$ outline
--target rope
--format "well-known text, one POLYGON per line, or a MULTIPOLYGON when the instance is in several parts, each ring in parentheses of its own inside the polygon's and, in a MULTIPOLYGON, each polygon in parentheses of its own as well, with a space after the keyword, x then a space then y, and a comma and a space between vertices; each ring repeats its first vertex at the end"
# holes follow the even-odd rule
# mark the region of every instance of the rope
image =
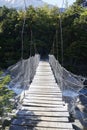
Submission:
POLYGON ((24 31, 26 18, 26 4, 25 0, 24 1, 24 7, 25 5, 24 10, 25 8, 24 16, 22 29, 21 36, 22 43, 21 50, 21 59, 23 59, 23 54, 24 56, 23 52, 24 48, 24 31))
POLYGON ((56 43, 57 55, 57 61, 58 59, 58 30, 56 30, 56 43))
MULTIPOLYGON (((63 92, 63 97, 65 94, 67 94, 65 95, 70 96, 69 91, 73 92, 77 95, 83 96, 83 97, 87 99, 87 96, 85 94, 81 93, 81 91, 85 86, 82 81, 82 80, 85 81, 86 79, 87 78, 75 75, 68 71, 59 64, 59 63, 55 58, 55 57, 50 55, 49 57, 49 61, 54 73, 56 79, 59 86, 61 87, 62 91, 66 93, 64 94, 63 92)), ((76 105, 78 105, 77 102, 77 100, 75 98, 76 96, 72 94, 70 100, 70 101, 68 101, 70 107, 69 111, 70 109, 70 113, 74 112, 75 110, 76 105), (72 99, 73 102, 71 102, 71 99, 72 99)), ((87 121, 87 118, 84 117, 85 114, 80 113, 83 120, 83 121, 87 121)))
POLYGON ((23 63, 24 51, 23 53, 24 49, 24 31, 26 19, 26 8, 27 10, 26 5, 26 1, 24 0, 24 14, 23 23, 21 35, 22 44, 21 47, 21 73, 23 73, 22 76, 23 76, 23 80, 24 92, 24 97, 25 95, 25 91, 24 78, 24 61, 23 63))
POLYGON ((31 36, 30 47, 30 58, 32 55, 32 42, 33 44, 32 38, 33 34, 32 33, 32 29, 29 31, 31 32, 31 36))
POLYGON ((54 34, 53 41, 53 42, 51 50, 53 55, 55 55, 55 36, 54 34))
MULTIPOLYGON (((59 16, 60 28, 61 40, 61 62, 63 67, 64 57, 63 52, 64 54, 63 49, 63 34, 62 21, 62 16, 61 11, 59 11, 60 17, 59 16)), ((64 5, 64 0, 63 0, 61 8, 62 9, 64 5)))

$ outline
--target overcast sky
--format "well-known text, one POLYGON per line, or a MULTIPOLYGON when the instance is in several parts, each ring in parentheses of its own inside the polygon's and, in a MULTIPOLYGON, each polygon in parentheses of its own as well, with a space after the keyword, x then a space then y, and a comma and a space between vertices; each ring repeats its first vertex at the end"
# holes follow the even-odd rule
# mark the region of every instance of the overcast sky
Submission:
MULTIPOLYGON (((63 0, 42 0, 50 4, 53 4, 59 6, 57 7, 62 7, 63 0)), ((76 1, 76 0, 64 0, 65 4, 67 2, 65 1, 69 1, 68 2, 69 5, 74 4, 72 3, 76 1)), ((64 3, 63 6, 64 8, 64 3)))

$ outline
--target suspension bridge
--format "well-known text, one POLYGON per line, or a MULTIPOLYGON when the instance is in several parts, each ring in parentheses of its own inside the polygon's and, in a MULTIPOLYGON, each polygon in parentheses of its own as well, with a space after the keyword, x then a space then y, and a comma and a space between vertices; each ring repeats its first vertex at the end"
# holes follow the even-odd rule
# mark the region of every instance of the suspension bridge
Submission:
POLYGON ((40 61, 36 70, 36 72, 33 79, 31 84, 30 85, 28 90, 25 90, 25 95, 22 101, 21 107, 20 108, 17 112, 17 118, 13 120, 12 124, 11 125, 10 130, 47 130, 73 130, 72 124, 69 121, 69 114, 67 106, 63 100, 62 99, 62 94, 61 90, 59 86, 56 82, 52 69, 49 63, 49 61, 40 61))
MULTIPOLYGON (((13 76, 14 74, 14 77, 11 83, 11 86, 16 86, 17 88, 17 85, 23 88, 24 90, 22 94, 21 95, 20 101, 20 105, 17 110, 15 119, 11 122, 10 130, 74 130, 73 126, 69 119, 70 118, 70 114, 69 113, 75 114, 75 105, 78 95, 79 91, 84 87, 83 82, 84 84, 85 79, 84 77, 75 75, 68 71, 63 67, 63 42, 62 29, 62 25, 61 16, 60 19, 61 41, 61 51, 62 67, 60 64, 55 58, 53 55, 49 55, 49 58, 45 60, 41 60, 39 55, 35 55, 34 57, 31 57, 31 46, 30 49, 30 58, 26 60, 23 60, 23 51, 24 30, 26 19, 25 14, 23 23, 22 32, 21 39, 22 37, 21 57, 22 60, 8 69, 13 76), (67 105, 63 99, 64 97, 63 92, 67 92, 71 94, 67 97, 72 97, 72 99, 69 103, 71 104, 70 108, 69 110, 67 105)), ((25 10, 26 12, 26 4, 25 0, 24 0, 25 10)), ((32 29, 31 31, 31 44, 32 42, 32 29)), ((56 32, 56 36, 57 34, 59 32, 56 32)), ((57 47, 58 49, 58 45, 57 43, 57 47)), ((57 54, 58 56, 58 51, 57 54)))
MULTIPOLYGON (((38 55, 34 56, 36 57, 31 57, 28 59, 21 62, 19 62, 15 65, 10 67, 9 70, 11 73, 15 75, 15 77, 12 82, 12 84, 15 84, 17 88, 17 82, 19 82, 20 86, 22 85, 24 86, 24 90, 22 94, 21 93, 20 104, 16 112, 16 117, 12 122, 10 128, 10 130, 74 130, 73 127, 72 123, 69 120, 70 115, 68 109, 67 105, 63 99, 63 92, 67 90, 69 94, 69 91, 73 92, 73 90, 79 91, 83 86, 84 77, 79 77, 69 72, 59 64, 59 63, 55 58, 53 55, 49 55, 49 59, 45 60, 40 60, 40 56, 38 55), (18 72, 22 71, 21 72, 21 73, 18 72), (16 74, 13 73, 16 72, 16 74), (25 88, 27 87, 28 89, 25 88), (20 82, 19 80, 20 78, 20 82)), ((71 100, 73 106, 71 106, 71 113, 74 112, 74 108, 72 111, 72 109, 75 104, 77 95, 76 95, 75 99, 72 92, 72 102, 71 100)))

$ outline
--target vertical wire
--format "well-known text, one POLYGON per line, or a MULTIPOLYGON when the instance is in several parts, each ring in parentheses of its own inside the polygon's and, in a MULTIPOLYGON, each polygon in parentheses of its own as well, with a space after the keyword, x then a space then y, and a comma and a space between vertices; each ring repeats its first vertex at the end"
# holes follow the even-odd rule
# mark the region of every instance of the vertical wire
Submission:
POLYGON ((53 39, 52 51, 53 55, 56 55, 54 54, 55 52, 55 35, 53 39))
POLYGON ((21 61, 23 59, 24 53, 23 54, 24 48, 24 30, 26 18, 25 14, 26 16, 26 4, 25 0, 24 1, 24 11, 25 9, 24 14, 23 23, 21 35, 21 41, 22 39, 21 43, 22 41, 21 50, 21 61))
POLYGON ((25 15, 24 18, 22 29, 21 37, 22 41, 21 52, 21 61, 23 59, 24 53, 23 54, 24 48, 24 32, 25 20, 25 15))
POLYGON ((56 44, 57 56, 57 61, 58 59, 58 30, 56 30, 56 44))
MULTIPOLYGON (((61 71, 61 88, 63 92, 63 65, 64 61, 63 54, 64 53, 63 50, 63 35, 62 22, 62 14, 60 13, 62 13, 60 9, 59 14, 60 17, 59 18, 60 29, 60 33, 61 45, 61 62, 62 66, 61 71)), ((63 9, 64 1, 65 0, 63 0, 62 4, 61 9, 63 9)))
POLYGON ((35 55, 37 53, 36 44, 35 42, 34 45, 35 55))
MULTIPOLYGON (((64 44, 63 39, 63 34, 62 21, 62 17, 61 12, 59 12, 60 14, 59 23, 60 21, 60 28, 61 40, 61 59, 62 67, 64 64, 64 49, 63 42, 64 44)), ((65 0, 63 0, 61 9, 63 9, 63 7, 65 4, 65 2, 64 4, 65 0)), ((66 1, 67 3, 67 0, 66 1)))
MULTIPOLYGON (((63 35, 62 22, 62 17, 61 13, 62 13, 60 9, 59 13, 59 17, 60 15, 59 20, 60 28, 60 32, 61 44, 61 63, 63 67, 64 58, 63 55, 64 57, 63 52, 64 54, 63 47, 63 35)), ((63 1, 61 7, 62 10, 64 5, 64 0, 63 1)))
POLYGON ((52 46, 50 52, 53 56, 54 55, 55 49, 55 35, 53 38, 52 46))
POLYGON ((23 23, 21 35, 21 41, 22 39, 21 43, 22 41, 21 50, 21 65, 22 63, 21 67, 22 65, 21 69, 22 68, 21 72, 23 72, 23 75, 22 73, 23 77, 23 81, 22 84, 23 82, 24 92, 24 97, 25 95, 25 90, 24 79, 24 64, 23 60, 24 54, 24 31, 26 18, 26 4, 25 0, 24 1, 24 14, 23 23))
POLYGON ((62 23, 61 14, 60 17, 60 29, 61 41, 61 63, 63 67, 64 63, 64 58, 63 55, 64 57, 63 52, 64 54, 63 45, 63 34, 62 23))
POLYGON ((31 27, 30 34, 31 32, 31 36, 30 47, 30 58, 32 55, 32 45, 33 41, 32 37, 33 37, 32 29, 31 27))

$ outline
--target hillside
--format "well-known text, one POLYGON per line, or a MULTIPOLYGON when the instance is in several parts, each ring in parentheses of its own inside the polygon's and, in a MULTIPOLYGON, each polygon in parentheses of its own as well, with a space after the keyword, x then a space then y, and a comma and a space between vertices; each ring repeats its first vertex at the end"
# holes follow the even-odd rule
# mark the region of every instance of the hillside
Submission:
MULTIPOLYGON (((0 3, 1 6, 6 5, 4 6, 11 7, 18 9, 23 9, 24 7, 24 0, 1 0, 0 3)), ((25 3, 26 3, 26 7, 30 6, 31 5, 34 7, 40 7, 46 4, 48 3, 46 3, 41 0, 33 0, 29 1, 31 0, 26 0, 25 3)))

